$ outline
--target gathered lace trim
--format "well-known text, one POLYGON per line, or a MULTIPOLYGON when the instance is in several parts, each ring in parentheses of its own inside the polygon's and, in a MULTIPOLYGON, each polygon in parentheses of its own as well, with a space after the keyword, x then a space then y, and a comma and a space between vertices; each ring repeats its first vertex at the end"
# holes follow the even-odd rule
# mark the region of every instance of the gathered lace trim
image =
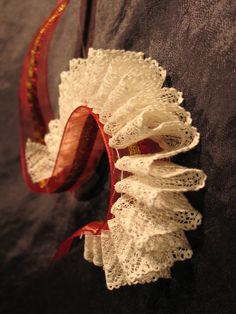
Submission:
POLYGON ((177 165, 165 159, 177 154, 188 151, 198 144, 200 135, 191 124, 191 116, 181 105, 183 98, 182 93, 173 88, 162 87, 167 72, 154 60, 150 58, 145 59, 143 53, 120 50, 101 50, 89 49, 88 59, 71 59, 69 71, 62 72, 61 77, 59 104, 59 119, 52 120, 49 124, 49 132, 45 137, 45 145, 28 141, 26 145, 26 154, 28 170, 33 182, 38 182, 51 176, 56 160, 64 128, 68 119, 73 111, 82 105, 92 108, 93 112, 99 115, 99 120, 104 126, 104 132, 110 136, 109 146, 117 150, 127 148, 143 140, 150 139, 158 144, 161 150, 153 153, 124 156, 116 161, 115 167, 122 172, 129 173, 123 179, 115 184, 115 191, 122 194, 110 209, 114 217, 108 221, 109 230, 102 230, 100 235, 85 234, 84 258, 95 265, 103 267, 105 272, 107 287, 113 289, 128 284, 146 283, 155 281, 161 278, 170 278, 170 268, 174 262, 191 258, 192 251, 183 231, 194 229, 201 223, 201 214, 193 208, 182 192, 196 191, 205 186, 206 175, 200 169, 192 169, 177 165))

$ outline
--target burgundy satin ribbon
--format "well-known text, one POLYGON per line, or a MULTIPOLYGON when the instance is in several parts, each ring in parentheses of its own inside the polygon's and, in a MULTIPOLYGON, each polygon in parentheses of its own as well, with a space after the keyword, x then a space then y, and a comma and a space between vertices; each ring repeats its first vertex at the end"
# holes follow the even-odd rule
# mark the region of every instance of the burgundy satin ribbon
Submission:
MULTIPOLYGON (((97 115, 93 114, 90 108, 82 106, 76 109, 71 115, 66 124, 52 176, 44 182, 37 183, 33 183, 27 170, 25 154, 25 148, 27 139, 44 144, 44 137, 48 130, 48 122, 53 119, 53 113, 49 99, 47 78, 48 74, 48 54, 52 36, 61 16, 69 3, 69 0, 59 0, 52 12, 36 33, 28 49, 25 59, 22 73, 20 81, 19 98, 20 132, 20 151, 23 177, 30 190, 34 192, 47 193, 58 192, 69 189, 73 190, 86 181, 93 172, 104 150, 104 146, 108 148, 108 140, 98 119, 97 115)), ((56 260, 68 252, 74 239, 88 232, 95 234, 99 233, 102 228, 106 230, 107 226, 106 222, 92 222, 77 231, 65 241, 60 246, 53 259, 56 260)), ((111 155, 113 154, 109 149, 108 153, 111 172, 111 197, 110 204, 106 220, 111 218, 110 209, 114 195, 114 160, 111 155)))
POLYGON ((103 230, 107 230, 108 226, 107 221, 113 217, 110 211, 113 204, 119 196, 114 190, 114 186, 116 182, 121 180, 121 172, 116 169, 114 165, 118 158, 135 153, 147 153, 156 152, 160 150, 158 145, 150 140, 141 141, 131 147, 124 149, 118 151, 109 147, 109 136, 104 133, 102 124, 100 123, 98 115, 94 114, 91 109, 85 106, 81 106, 74 110, 69 118, 65 127, 56 161, 52 176, 47 180, 37 183, 33 183, 27 170, 25 155, 25 150, 26 140, 29 138, 37 142, 44 144, 44 137, 48 130, 48 122, 53 118, 53 114, 48 95, 47 74, 48 53, 52 36, 56 26, 61 16, 68 4, 70 0, 60 0, 50 15, 35 35, 26 55, 20 82, 19 100, 20 122, 20 143, 22 170, 24 179, 31 191, 36 192, 45 193, 60 192, 66 190, 73 190, 85 182, 92 174, 106 148, 109 160, 111 183, 109 207, 105 221, 95 221, 88 224, 77 231, 61 244, 53 258, 54 261, 67 254, 70 249, 74 239, 80 237, 86 233, 99 234, 103 230))
POLYGON ((96 221, 94 221, 81 228, 75 232, 68 238, 64 241, 62 243, 59 247, 57 251, 52 260, 52 262, 59 260, 62 257, 66 255, 69 251, 72 245, 74 239, 79 238, 85 234, 88 233, 93 234, 95 235, 99 233, 102 228, 104 229, 104 222, 96 221))
POLYGON ((25 144, 28 138, 40 143, 44 143, 44 137, 48 130, 47 124, 53 117, 53 113, 49 98, 48 91, 47 71, 48 63, 48 54, 52 36, 61 16, 69 3, 69 0, 59 0, 52 12, 36 33, 28 49, 24 62, 19 89, 19 105, 20 127, 20 152, 23 177, 30 190, 36 192, 44 192, 40 185, 32 183, 31 179, 27 171, 25 156, 25 144))

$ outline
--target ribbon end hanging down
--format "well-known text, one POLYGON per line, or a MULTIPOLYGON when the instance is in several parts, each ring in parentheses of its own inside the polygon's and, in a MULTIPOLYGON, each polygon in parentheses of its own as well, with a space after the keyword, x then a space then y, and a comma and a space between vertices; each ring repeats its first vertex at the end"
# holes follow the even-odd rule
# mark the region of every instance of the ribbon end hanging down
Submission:
POLYGON ((63 257, 68 254, 71 248, 73 242, 75 238, 80 238, 87 233, 95 234, 99 234, 104 225, 104 222, 102 221, 94 221, 79 229, 75 232, 68 238, 64 241, 60 245, 52 259, 51 264, 59 260, 63 257))
POLYGON ((63 257, 69 252, 72 245, 73 239, 72 237, 71 237, 67 239, 63 242, 61 244, 57 250, 55 254, 52 259, 51 264, 52 264, 57 261, 59 260, 63 257))

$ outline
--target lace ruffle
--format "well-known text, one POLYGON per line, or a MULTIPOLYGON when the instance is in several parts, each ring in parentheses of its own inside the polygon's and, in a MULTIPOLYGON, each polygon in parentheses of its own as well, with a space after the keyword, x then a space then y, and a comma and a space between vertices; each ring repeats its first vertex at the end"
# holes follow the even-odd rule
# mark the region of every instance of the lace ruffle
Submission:
POLYGON ((109 230, 102 230, 99 235, 85 234, 84 258, 96 265, 104 268, 107 286, 111 289, 126 285, 156 281, 159 278, 170 278, 170 268, 174 262, 191 258, 192 251, 183 231, 194 229, 201 223, 201 214, 192 207, 182 192, 196 191, 205 186, 206 175, 200 170, 181 167, 165 159, 180 153, 188 151, 199 143, 199 134, 195 128, 191 126, 191 116, 181 105, 183 100, 182 93, 173 88, 162 87, 167 72, 154 60, 150 58, 144 59, 143 53, 127 52, 120 50, 98 50, 90 49, 88 59, 74 59, 70 61, 70 70, 61 74, 59 106, 60 118, 49 122, 49 132, 45 138, 45 145, 34 143, 29 140, 26 146, 26 151, 28 170, 34 182, 51 177, 65 125, 72 112, 81 105, 87 106, 99 115, 99 120, 104 126, 104 130, 109 136, 109 146, 117 150, 127 148, 143 140, 149 139, 158 144, 161 150, 152 153, 124 156, 116 161, 115 167, 126 174, 123 179, 115 184, 116 192, 122 194, 110 209, 114 217, 108 221, 109 230))

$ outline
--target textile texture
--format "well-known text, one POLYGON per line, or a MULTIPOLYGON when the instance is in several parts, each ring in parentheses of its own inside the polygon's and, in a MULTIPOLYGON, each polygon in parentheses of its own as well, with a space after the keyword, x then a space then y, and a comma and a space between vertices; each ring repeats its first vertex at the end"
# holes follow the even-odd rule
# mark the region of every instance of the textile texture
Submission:
MULTIPOLYGON (((0 244, 0 313, 50 313, 72 313, 143 313, 148 314, 159 313, 211 313, 228 314, 236 311, 234 288, 235 243, 234 239, 235 221, 234 183, 235 177, 235 113, 236 91, 235 84, 236 74, 235 67, 236 3, 229 0, 208 0, 204 1, 182 0, 97 0, 96 7, 92 10, 94 29, 90 28, 83 39, 86 44, 91 43, 95 48, 143 51, 146 57, 153 57, 167 70, 168 76, 165 85, 183 91, 185 109, 191 112, 193 123, 201 134, 200 144, 193 151, 177 156, 174 161, 185 166, 203 169, 208 176, 207 185, 204 191, 186 194, 192 205, 203 214, 203 224, 195 231, 188 232, 187 236, 195 254, 190 261, 178 263, 172 268, 172 280, 161 280, 156 283, 123 288, 111 292, 106 289, 103 271, 84 260, 82 254, 83 241, 78 241, 69 255, 54 265, 48 265, 59 244, 74 231, 90 221, 104 218, 109 196, 109 174, 107 158, 105 154, 96 172, 83 189, 76 192, 46 195, 29 193, 21 175, 18 134, 18 85, 24 54, 34 33, 57 1, 36 0, 12 1, 2 0, 0 4, 0 41, 1 45, 0 78, 1 111, 0 116, 1 153, 0 158, 1 165, 0 244)), ((49 90, 55 112, 57 107, 59 72, 68 69, 69 59, 78 56, 81 38, 80 11, 84 1, 72 0, 55 34, 49 59, 49 90)))

